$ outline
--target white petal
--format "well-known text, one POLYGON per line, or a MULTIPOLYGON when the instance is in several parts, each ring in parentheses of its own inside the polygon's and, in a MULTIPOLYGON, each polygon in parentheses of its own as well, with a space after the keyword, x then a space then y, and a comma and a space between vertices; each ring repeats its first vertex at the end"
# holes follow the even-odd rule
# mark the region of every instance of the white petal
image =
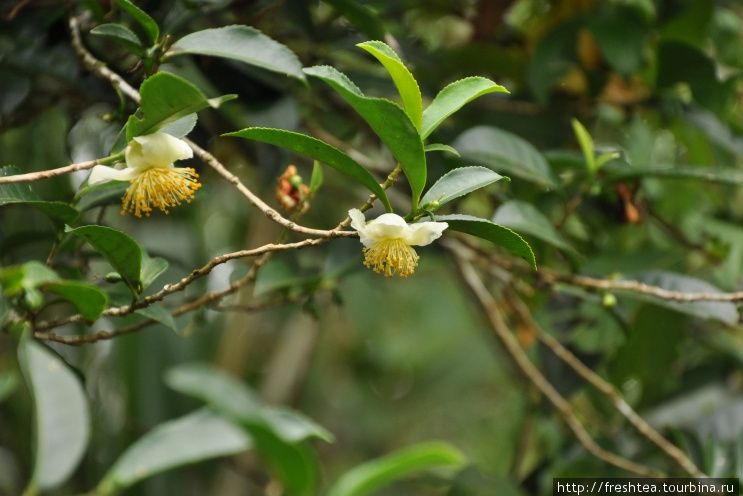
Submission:
POLYGON ((191 148, 183 141, 165 133, 157 133, 149 135, 140 136, 133 138, 126 150, 126 161, 128 167, 141 170, 152 168, 165 168, 169 167, 177 160, 191 158, 193 155, 191 148))
POLYGON ((137 171, 129 168, 121 170, 106 166, 98 165, 94 167, 88 179, 88 185, 93 186, 114 180, 119 181, 129 181, 137 176, 137 171))
POLYGON ((409 226, 402 217, 392 213, 386 213, 373 220, 366 226, 367 235, 375 240, 386 239, 404 239, 409 236, 409 226))
POLYGON ((409 236, 404 241, 410 245, 424 246, 429 244, 440 237, 442 233, 449 225, 445 222, 421 222, 408 226, 410 227, 409 236))
POLYGON ((369 247, 376 241, 367 235, 367 226, 364 214, 358 209, 350 209, 348 212, 349 217, 352 219, 351 226, 358 231, 361 243, 366 247, 369 247))

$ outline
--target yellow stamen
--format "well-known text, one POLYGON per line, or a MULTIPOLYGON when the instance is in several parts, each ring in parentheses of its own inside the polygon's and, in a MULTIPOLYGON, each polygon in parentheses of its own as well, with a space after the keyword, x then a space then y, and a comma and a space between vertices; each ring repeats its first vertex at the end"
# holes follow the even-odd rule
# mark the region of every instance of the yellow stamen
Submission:
POLYGON ((143 172, 137 177, 133 179, 122 200, 122 216, 127 211, 141 219, 142 215, 149 216, 153 208, 158 208, 168 215, 168 207, 179 206, 184 199, 188 204, 193 199, 195 191, 202 187, 197 179, 198 175, 193 168, 152 168, 143 172))
POLYGON ((362 249, 365 255, 364 265, 379 274, 384 274, 385 277, 393 277, 397 272, 401 278, 413 274, 418 263, 419 257, 414 249, 399 239, 384 239, 374 243, 371 247, 362 249))

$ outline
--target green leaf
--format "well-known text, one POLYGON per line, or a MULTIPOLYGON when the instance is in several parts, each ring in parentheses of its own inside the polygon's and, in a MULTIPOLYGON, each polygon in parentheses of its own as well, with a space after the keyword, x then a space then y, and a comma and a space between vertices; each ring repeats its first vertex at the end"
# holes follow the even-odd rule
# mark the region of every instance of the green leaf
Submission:
POLYGON ((302 65, 295 53, 288 48, 265 35, 256 29, 241 25, 235 25, 218 28, 202 30, 190 34, 182 38, 172 46, 172 55, 185 54, 197 54, 232 59, 271 71, 294 77, 304 82, 306 78, 302 70, 302 65))
POLYGON ((78 281, 65 280, 58 282, 45 284, 41 287, 46 291, 57 294, 75 305, 80 313, 86 320, 91 321, 96 320, 106 308, 108 301, 108 297, 106 293, 96 287, 86 283, 78 281))
POLYGON ((151 134, 180 119, 210 106, 216 108, 226 101, 234 99, 237 95, 226 95, 213 99, 208 99, 196 86, 182 78, 166 72, 160 72, 146 79, 140 87, 141 103, 138 112, 128 118, 126 129, 127 143, 137 136, 151 134))
POLYGON ((116 494, 148 477, 183 466, 215 458, 242 453, 252 448, 252 440, 243 430, 208 410, 202 409, 177 419, 160 424, 138 440, 123 453, 110 469, 96 489, 95 494, 108 495, 116 494))
POLYGON ((313 164, 313 169, 310 181, 309 188, 309 195, 314 194, 323 185, 324 177, 321 163, 316 159, 313 164))
POLYGON ((196 363, 191 363, 172 368, 165 373, 164 382, 172 389, 205 402, 226 416, 242 423, 269 426, 278 437, 287 442, 299 442, 313 437, 329 441, 334 438, 327 430, 297 412, 277 407, 269 407, 262 405, 258 397, 246 385, 235 378, 211 365, 196 363))
POLYGON ((743 184, 743 171, 735 168, 707 167, 682 166, 672 167, 638 168, 631 168, 617 159, 608 163, 605 169, 610 172, 607 175, 607 180, 614 181, 622 181, 627 179, 643 177, 655 177, 661 179, 691 179, 715 183, 735 185, 739 186, 743 184))
POLYGON ((403 107, 411 119, 416 128, 420 131, 422 120, 422 98, 418 83, 396 53, 387 45, 380 41, 370 41, 355 45, 370 53, 382 63, 392 78, 394 83, 397 88, 403 103, 403 107))
POLYGON ((458 157, 460 157, 459 152, 454 148, 448 145, 436 143, 434 144, 429 144, 424 147, 425 152, 436 151, 442 151, 454 154, 458 157))
POLYGON ((35 407, 36 433, 35 465, 30 487, 37 487, 43 490, 51 490, 63 484, 76 468, 86 449, 90 434, 90 419, 86 395, 77 377, 59 357, 44 346, 35 342, 28 336, 24 336, 18 349, 19 359, 25 379, 31 391, 35 407))
POLYGON ((19 382, 19 378, 18 374, 14 371, 0 373, 0 404, 13 393, 17 389, 19 382))
POLYGON ((317 482, 317 463, 312 451, 304 444, 297 444, 311 437, 318 437, 322 439, 333 438, 326 430, 300 414, 285 409, 264 407, 246 386, 232 377, 211 366, 196 364, 189 364, 172 369, 165 375, 165 382, 173 389, 204 401, 217 411, 244 427, 253 439, 258 453, 281 481, 288 496, 314 496, 317 482))
POLYGON ((315 138, 289 131, 270 128, 260 128, 254 127, 226 134, 222 136, 238 137, 250 139, 283 147, 308 156, 320 161, 350 177, 364 186, 377 196, 384 205, 388 212, 392 211, 387 195, 373 176, 362 166, 343 152, 315 138))
POLYGON ((147 288, 152 282, 168 268, 169 264, 167 260, 160 257, 151 257, 144 251, 142 251, 142 261, 140 275, 140 279, 143 289, 147 288))
POLYGON ((428 191, 421 200, 422 206, 433 201, 438 201, 438 206, 428 210, 432 211, 450 201, 493 183, 502 179, 509 181, 511 180, 507 177, 502 176, 485 167, 474 166, 454 169, 441 177, 428 191))
POLYGON ((524 234, 531 235, 562 250, 569 252, 573 254, 577 253, 573 247, 563 239, 561 235, 547 218, 535 207, 531 204, 520 200, 512 200, 505 203, 499 207, 492 218, 492 222, 508 227, 519 233, 524 234))
POLYGON ((0 268, 0 284, 2 285, 4 293, 9 296, 15 296, 24 291, 35 289, 44 284, 58 282, 60 278, 55 271, 47 267, 42 263, 38 261, 31 261, 22 265, 18 265, 0 268))
POLYGON ((118 5, 132 16, 144 29, 149 38, 149 42, 152 46, 156 43, 159 37, 159 28, 157 24, 150 16, 140 9, 129 0, 114 0, 118 5))
POLYGON ((156 302, 153 304, 135 311, 138 314, 154 320, 167 327, 177 334, 179 330, 174 318, 169 310, 165 308, 162 304, 156 302))
POLYGON ((473 161, 497 171, 504 171, 514 176, 552 188, 557 186, 557 182, 543 156, 530 143, 515 135, 497 128, 488 126, 476 126, 462 133, 453 144, 464 159, 473 161))
POLYGON ((96 27, 91 30, 90 33, 108 38, 115 41, 120 44, 125 48, 140 57, 144 53, 141 41, 133 31, 124 25, 112 23, 110 24, 103 24, 96 27))
POLYGON ((88 225, 65 231, 85 239, 119 274, 137 299, 142 289, 141 273, 142 261, 142 249, 133 239, 124 233, 112 228, 95 225, 88 225))
MULTIPOLYGON (((29 205, 34 207, 41 211, 54 220, 58 220, 64 223, 69 224, 73 223, 79 216, 79 212, 68 204, 63 202, 55 201, 45 201, 41 200, 28 183, 9 183, 5 184, 0 184, 0 206, 8 204, 15 204, 20 203, 29 205)), ((0 177, 4 177, 21 174, 21 170, 14 166, 5 166, 0 169, 0 177)))
POLYGON ((422 114, 421 138, 425 139, 448 117, 473 100, 486 94, 496 92, 509 93, 507 89, 485 78, 479 77, 469 77, 454 82, 442 89, 422 114))
POLYGON ((324 3, 331 5, 336 9, 357 29, 372 39, 384 39, 387 32, 377 12, 365 5, 353 0, 328 0, 324 3))
POLYGON ((339 478, 337 482, 328 491, 328 496, 364 496, 369 495, 405 477, 431 469, 440 467, 457 468, 461 467, 465 461, 464 455, 458 450, 449 444, 441 442, 427 442, 408 447, 354 467, 339 478))
POLYGON ((454 215, 435 216, 436 221, 447 222, 451 230, 467 233, 495 243, 509 250, 516 255, 526 260, 537 270, 535 258, 532 250, 528 243, 516 233, 506 227, 498 225, 485 219, 467 215, 454 215))
MULTIPOLYGON (((685 302, 668 300, 634 292, 617 290, 617 294, 622 294, 626 297, 636 298, 686 314, 705 319, 711 319, 720 321, 733 326, 739 319, 739 315, 734 303, 709 301, 701 301, 685 302)), ((720 289, 705 281, 689 276, 665 271, 651 270, 632 274, 627 274, 624 279, 637 281, 651 286, 657 286, 667 290, 685 293, 701 292, 714 293, 722 293, 720 289)))
POLYGON ((389 148, 400 164, 411 186, 413 211, 417 210, 418 202, 426 182, 426 160, 422 142, 417 130, 406 112, 396 104, 388 100, 377 98, 371 98, 364 96, 358 88, 343 74, 331 67, 325 66, 317 66, 304 69, 305 73, 319 78, 331 86, 360 114, 389 148))
POLYGON ((577 138, 585 159, 587 168, 590 174, 594 175, 598 168, 595 159, 593 139, 585 128, 577 119, 573 118, 571 121, 574 132, 577 138))

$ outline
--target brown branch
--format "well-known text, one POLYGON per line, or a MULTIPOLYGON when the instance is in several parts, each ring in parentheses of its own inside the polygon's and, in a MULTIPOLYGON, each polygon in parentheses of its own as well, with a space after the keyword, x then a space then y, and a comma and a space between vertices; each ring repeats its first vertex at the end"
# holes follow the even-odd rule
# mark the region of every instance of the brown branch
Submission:
MULTIPOLYGON (((191 272, 188 276, 173 284, 166 284, 161 291, 148 296, 133 304, 109 308, 103 311, 102 316, 122 316, 130 314, 139 309, 160 301, 170 294, 183 290, 195 280, 207 275, 217 266, 230 260, 261 255, 265 253, 305 248, 323 243, 326 238, 306 239, 300 242, 280 244, 269 244, 250 250, 242 250, 217 256, 204 266, 191 272)), ((51 322, 40 322, 35 325, 36 331, 41 331, 69 324, 79 323, 85 320, 81 314, 77 314, 51 322)), ((35 332, 35 337, 42 339, 48 339, 48 334, 35 332)))
POLYGON ((593 439, 577 418, 570 403, 554 388, 539 370, 529 359, 516 338, 507 326, 497 306, 496 302, 484 285, 471 263, 452 250, 452 254, 464 281, 478 300, 493 330, 502 343, 517 366, 528 379, 533 384, 541 391, 554 406, 562 418, 584 448, 595 457, 622 469, 646 477, 666 477, 664 473, 650 467, 634 462, 602 448, 593 439))
POLYGON ((0 184, 4 184, 26 182, 32 182, 57 176, 77 171, 90 169, 101 163, 99 159, 73 164, 70 165, 54 169, 30 173, 7 176, 0 177, 0 184))
POLYGON ((660 433, 647 423, 626 401, 620 392, 611 384, 596 374, 552 336, 544 331, 532 317, 524 302, 510 293, 506 296, 520 318, 553 353, 605 396, 609 399, 614 406, 630 423, 641 434, 657 446, 676 462, 680 467, 693 477, 702 478, 708 477, 686 455, 683 451, 663 437, 660 433))

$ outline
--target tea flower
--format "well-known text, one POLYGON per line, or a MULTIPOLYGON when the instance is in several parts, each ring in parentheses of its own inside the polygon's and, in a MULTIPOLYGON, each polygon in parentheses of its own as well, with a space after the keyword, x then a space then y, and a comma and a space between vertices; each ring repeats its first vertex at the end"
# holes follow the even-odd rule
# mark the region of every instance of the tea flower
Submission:
POLYGON ((165 133, 156 133, 148 135, 135 137, 128 145, 125 151, 126 168, 119 164, 114 168, 99 165, 94 167, 87 183, 92 186, 111 181, 129 181, 131 184, 122 198, 122 216, 127 211, 140 218, 144 215, 149 216, 153 208, 158 208, 167 214, 168 208, 180 205, 183 201, 190 202, 195 192, 202 185, 197 181, 198 175, 193 168, 175 168, 172 162, 193 157, 192 149, 183 141, 165 133))
POLYGON ((424 246, 429 244, 440 237, 442 233, 449 225, 444 222, 421 222, 409 225, 402 217, 391 213, 386 213, 371 221, 367 224, 363 213, 357 209, 352 209, 348 212, 352 221, 350 225, 358 231, 361 242, 364 246, 365 266, 386 277, 393 277, 396 273, 401 277, 406 277, 413 273, 418 263, 419 257, 411 245, 424 246))

